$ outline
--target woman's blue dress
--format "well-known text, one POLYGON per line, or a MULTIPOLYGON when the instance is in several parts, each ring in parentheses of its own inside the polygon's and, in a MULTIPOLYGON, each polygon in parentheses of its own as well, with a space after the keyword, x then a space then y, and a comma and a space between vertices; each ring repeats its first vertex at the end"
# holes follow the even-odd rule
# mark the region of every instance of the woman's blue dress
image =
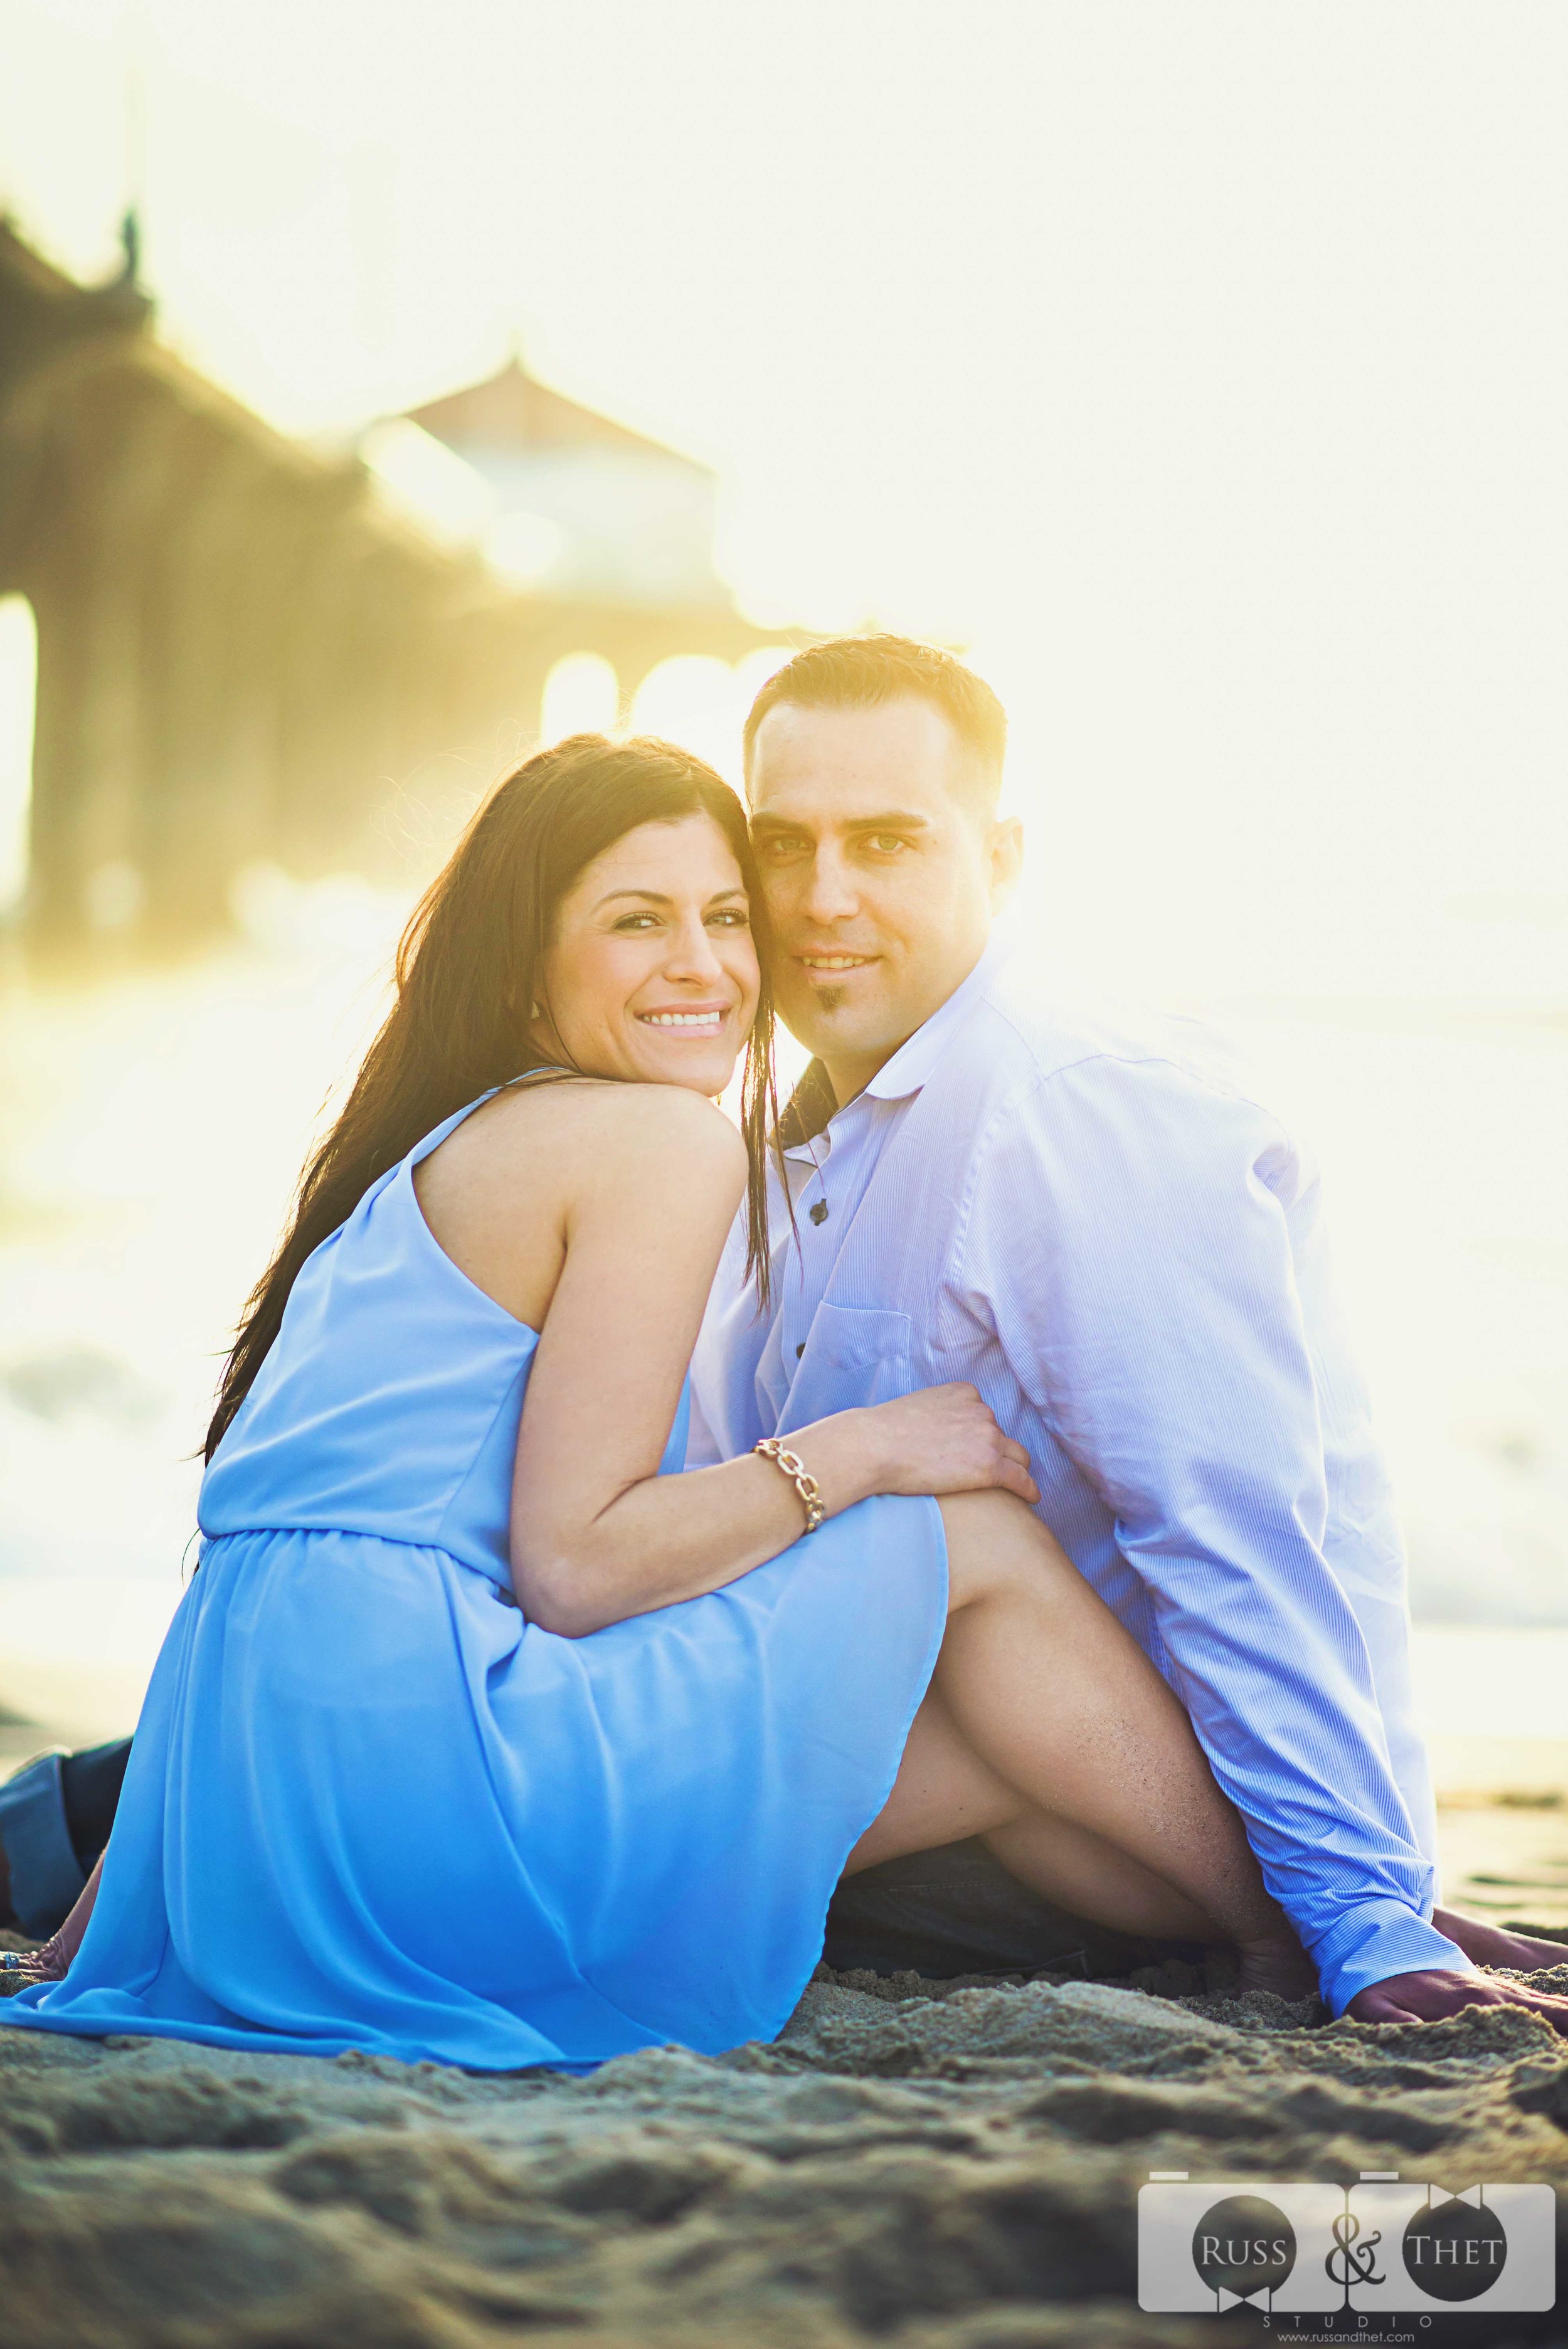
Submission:
MULTIPOLYGON (((481 2068, 586 2067, 640 2046, 674 2042, 709 2054, 779 2033, 820 1955, 826 1908, 848 1852, 884 1803, 944 1634, 947 1565, 940 1511, 930 1499, 872 1498, 723 1588, 572 1640, 529 1623, 510 1597, 508 1543, 514 1444, 537 1337, 469 1282, 435 1242, 413 1191, 412 1168, 461 1122, 462 1111, 381 1179, 297 1276, 278 1338, 210 1466, 201 1494, 201 1559, 164 1642, 142 1712, 93 1918, 67 1978, 5 2002, 5 2023, 89 2035, 130 2033, 327 2056, 354 2048, 481 2068)), ((684 1464, 685 1398, 660 1472, 684 1464)))

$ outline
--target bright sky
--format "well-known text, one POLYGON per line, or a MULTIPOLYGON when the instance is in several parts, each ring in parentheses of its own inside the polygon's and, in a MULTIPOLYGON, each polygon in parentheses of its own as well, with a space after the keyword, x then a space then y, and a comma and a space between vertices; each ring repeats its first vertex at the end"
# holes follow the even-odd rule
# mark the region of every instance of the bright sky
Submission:
POLYGON ((1568 987, 1568 14, 1558 0, 0 0, 0 185, 25 227, 73 269, 104 271, 129 178, 141 181, 149 275, 167 335, 200 365, 290 429, 340 431, 490 370, 519 333, 534 367, 567 391, 707 459, 724 481, 723 560, 747 605, 769 623, 882 621, 965 641, 1007 692, 1018 740, 1014 793, 1035 824, 1036 904, 1071 957, 1181 988, 1551 997, 1568 987))

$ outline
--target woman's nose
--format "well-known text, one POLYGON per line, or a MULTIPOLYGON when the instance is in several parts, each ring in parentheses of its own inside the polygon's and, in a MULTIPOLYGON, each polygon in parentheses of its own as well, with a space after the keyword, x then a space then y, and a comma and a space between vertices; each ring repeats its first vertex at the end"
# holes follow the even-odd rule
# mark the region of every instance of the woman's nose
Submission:
POLYGON ((706 924, 699 920, 681 926, 672 942, 671 952, 665 965, 666 974, 672 978, 709 980, 721 974, 723 968, 706 924))

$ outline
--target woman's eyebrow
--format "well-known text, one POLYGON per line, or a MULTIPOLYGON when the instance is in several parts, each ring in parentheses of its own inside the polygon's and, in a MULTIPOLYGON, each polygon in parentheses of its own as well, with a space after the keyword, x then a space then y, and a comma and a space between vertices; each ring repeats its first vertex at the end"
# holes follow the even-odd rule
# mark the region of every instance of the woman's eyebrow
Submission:
MULTIPOLYGON (((608 904, 622 899, 632 898, 654 905, 669 907, 676 901, 666 894, 635 887, 627 887, 608 893, 594 904, 593 911, 608 904)), ((745 899, 748 894, 743 886, 736 885, 715 893, 706 903, 712 905, 732 899, 745 899)))

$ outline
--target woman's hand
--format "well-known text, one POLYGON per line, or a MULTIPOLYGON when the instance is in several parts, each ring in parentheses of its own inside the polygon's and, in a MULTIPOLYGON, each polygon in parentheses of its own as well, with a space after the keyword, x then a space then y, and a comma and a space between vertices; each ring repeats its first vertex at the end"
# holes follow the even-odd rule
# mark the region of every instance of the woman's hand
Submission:
POLYGON ((81 1894, 63 1924, 49 1940, 36 1949, 18 1953, 5 1952, 0 1959, 0 1994, 42 1982, 57 1982, 64 1979, 76 1955, 94 1909, 106 1855, 101 1852, 81 1894))
MULTIPOLYGON (((995 1487, 1007 1490, 1032 1506, 1040 1500, 1026 1449, 1005 1435, 973 1384, 956 1381, 917 1391, 895 1401, 863 1408, 851 1415, 865 1423, 864 1433, 882 1455, 882 1479, 871 1487, 875 1492, 903 1495, 942 1495, 995 1487)), ((810 1430, 801 1430, 799 1441, 809 1449, 810 1430)))
POLYGON ((69 1956, 61 1946, 61 1935, 57 1934, 38 1948, 20 1952, 5 1952, 0 1958, 0 1996, 15 1991, 63 1979, 68 1969, 69 1956))

